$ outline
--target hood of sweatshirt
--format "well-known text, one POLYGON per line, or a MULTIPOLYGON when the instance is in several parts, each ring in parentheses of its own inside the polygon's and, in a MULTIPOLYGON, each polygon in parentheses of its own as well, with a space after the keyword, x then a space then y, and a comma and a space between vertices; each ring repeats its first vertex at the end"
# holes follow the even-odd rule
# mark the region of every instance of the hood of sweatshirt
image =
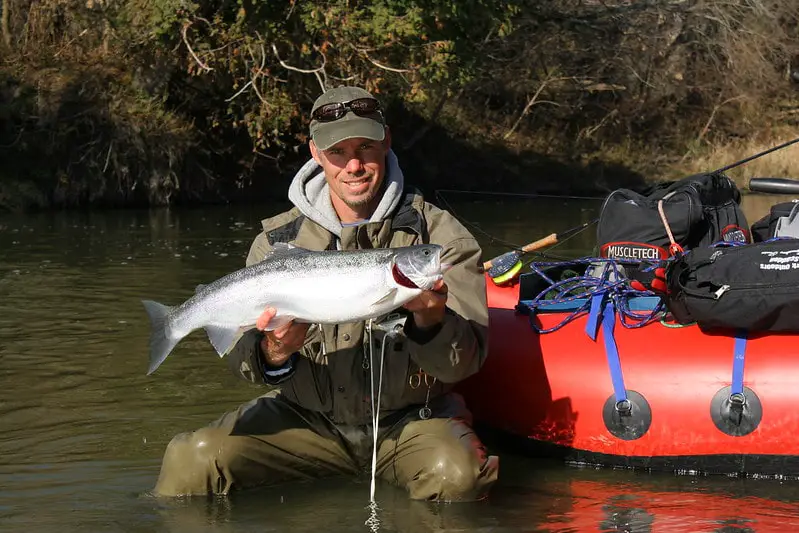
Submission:
MULTIPOLYGON (((288 196, 290 201, 307 217, 330 231, 338 237, 341 237, 342 225, 333 207, 330 196, 330 191, 321 167, 311 158, 296 174, 289 188, 288 196)), ((397 158, 393 151, 389 150, 387 157, 387 167, 383 187, 383 195, 369 222, 379 222, 391 215, 400 203, 404 186, 404 176, 398 164, 397 158)))

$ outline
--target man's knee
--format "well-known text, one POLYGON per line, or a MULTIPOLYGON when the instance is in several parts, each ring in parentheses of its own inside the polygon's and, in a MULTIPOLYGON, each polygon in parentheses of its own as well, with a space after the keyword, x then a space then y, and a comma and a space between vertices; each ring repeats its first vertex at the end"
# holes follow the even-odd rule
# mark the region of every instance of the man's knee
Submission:
POLYGON ((441 501, 471 501, 483 498, 496 480, 498 468, 498 457, 489 456, 467 447, 447 445, 443 442, 428 453, 409 486, 411 498, 441 501))
POLYGON ((161 495, 172 496, 215 493, 220 494, 227 493, 230 487, 223 473, 229 470, 228 465, 237 454, 235 438, 231 438, 226 431, 215 428, 204 428, 196 431, 178 434, 170 442, 165 452, 161 469, 155 492, 161 495))

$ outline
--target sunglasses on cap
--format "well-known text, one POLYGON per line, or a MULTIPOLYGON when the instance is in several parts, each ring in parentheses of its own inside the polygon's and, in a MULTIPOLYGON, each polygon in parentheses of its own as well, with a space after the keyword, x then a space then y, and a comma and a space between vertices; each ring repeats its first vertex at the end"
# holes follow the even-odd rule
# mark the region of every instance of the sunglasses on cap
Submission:
POLYGON ((320 122, 330 122, 338 120, 345 116, 348 109, 359 116, 365 116, 372 115, 380 111, 380 105, 377 100, 370 98, 360 98, 351 101, 342 103, 338 102, 323 105, 316 109, 312 114, 313 119, 320 122))

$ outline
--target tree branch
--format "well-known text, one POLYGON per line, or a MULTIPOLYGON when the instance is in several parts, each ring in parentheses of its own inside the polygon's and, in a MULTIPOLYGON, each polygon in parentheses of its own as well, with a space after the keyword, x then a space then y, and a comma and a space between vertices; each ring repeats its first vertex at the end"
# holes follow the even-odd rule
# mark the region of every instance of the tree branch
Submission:
POLYGON ((286 69, 304 74, 314 74, 319 82, 323 93, 326 89, 322 75, 324 74, 324 70, 326 63, 326 59, 323 53, 322 55, 322 62, 321 66, 314 69, 303 69, 292 66, 283 61, 278 52, 276 45, 273 43, 271 44, 273 52, 277 58, 280 65, 286 69))
POLYGON ((382 64, 375 60, 371 58, 368 54, 364 53, 364 57, 370 62, 374 65, 384 70, 396 73, 404 73, 413 72, 413 69, 402 69, 390 67, 382 64))
POLYGON ((551 101, 538 101, 539 96, 546 87, 549 84, 556 81, 561 81, 574 78, 566 77, 561 77, 557 78, 548 78, 542 82, 534 94, 529 100, 523 109, 520 115, 507 133, 502 137, 507 140, 514 132, 522 120, 534 105, 546 103, 558 106, 561 104, 551 101))
POLYGON ((727 104, 740 99, 744 97, 742 94, 738 96, 729 98, 715 105, 707 121, 697 137, 696 142, 698 143, 702 141, 702 140, 709 130, 711 125, 714 120, 716 115, 720 108, 727 104))
POLYGON ((207 72, 213 71, 213 69, 200 60, 189 43, 187 37, 187 32, 188 28, 192 25, 192 22, 188 21, 184 23, 181 32, 183 41, 186 45, 188 50, 192 56, 199 66, 207 72))
MULTIPOLYGON (((261 102, 268 108, 272 107, 271 106, 259 90, 257 81, 258 77, 264 75, 264 70, 266 59, 266 53, 262 42, 260 43, 261 57, 261 64, 256 71, 255 75, 252 79, 252 86, 256 94, 261 102)), ((255 61, 255 57, 248 45, 248 50, 254 62, 255 61)))
POLYGON ((11 1, 9 0, 2 0, 0 7, 0 30, 0 34, 2 34, 2 41, 6 48, 10 50, 11 48, 11 38, 9 26, 11 1))
POLYGON ((226 102, 230 102, 232 101, 244 92, 253 84, 253 80, 250 80, 237 92, 233 95, 225 100, 226 102))

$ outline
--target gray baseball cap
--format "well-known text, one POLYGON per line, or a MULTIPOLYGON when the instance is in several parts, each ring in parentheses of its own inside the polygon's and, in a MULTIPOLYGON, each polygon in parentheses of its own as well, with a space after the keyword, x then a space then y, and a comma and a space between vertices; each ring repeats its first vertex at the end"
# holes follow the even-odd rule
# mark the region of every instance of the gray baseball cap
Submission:
MULTIPOLYGON (((310 134, 318 150, 326 150, 341 141, 352 138, 365 138, 377 141, 383 141, 385 137, 385 119, 379 110, 368 115, 360 116, 347 107, 345 115, 336 120, 325 122, 312 119, 310 125, 310 134)), ((357 99, 366 98, 376 100, 369 92, 357 87, 338 87, 329 90, 322 94, 313 104, 312 115, 319 108, 330 103, 340 103, 345 104, 357 99)))

